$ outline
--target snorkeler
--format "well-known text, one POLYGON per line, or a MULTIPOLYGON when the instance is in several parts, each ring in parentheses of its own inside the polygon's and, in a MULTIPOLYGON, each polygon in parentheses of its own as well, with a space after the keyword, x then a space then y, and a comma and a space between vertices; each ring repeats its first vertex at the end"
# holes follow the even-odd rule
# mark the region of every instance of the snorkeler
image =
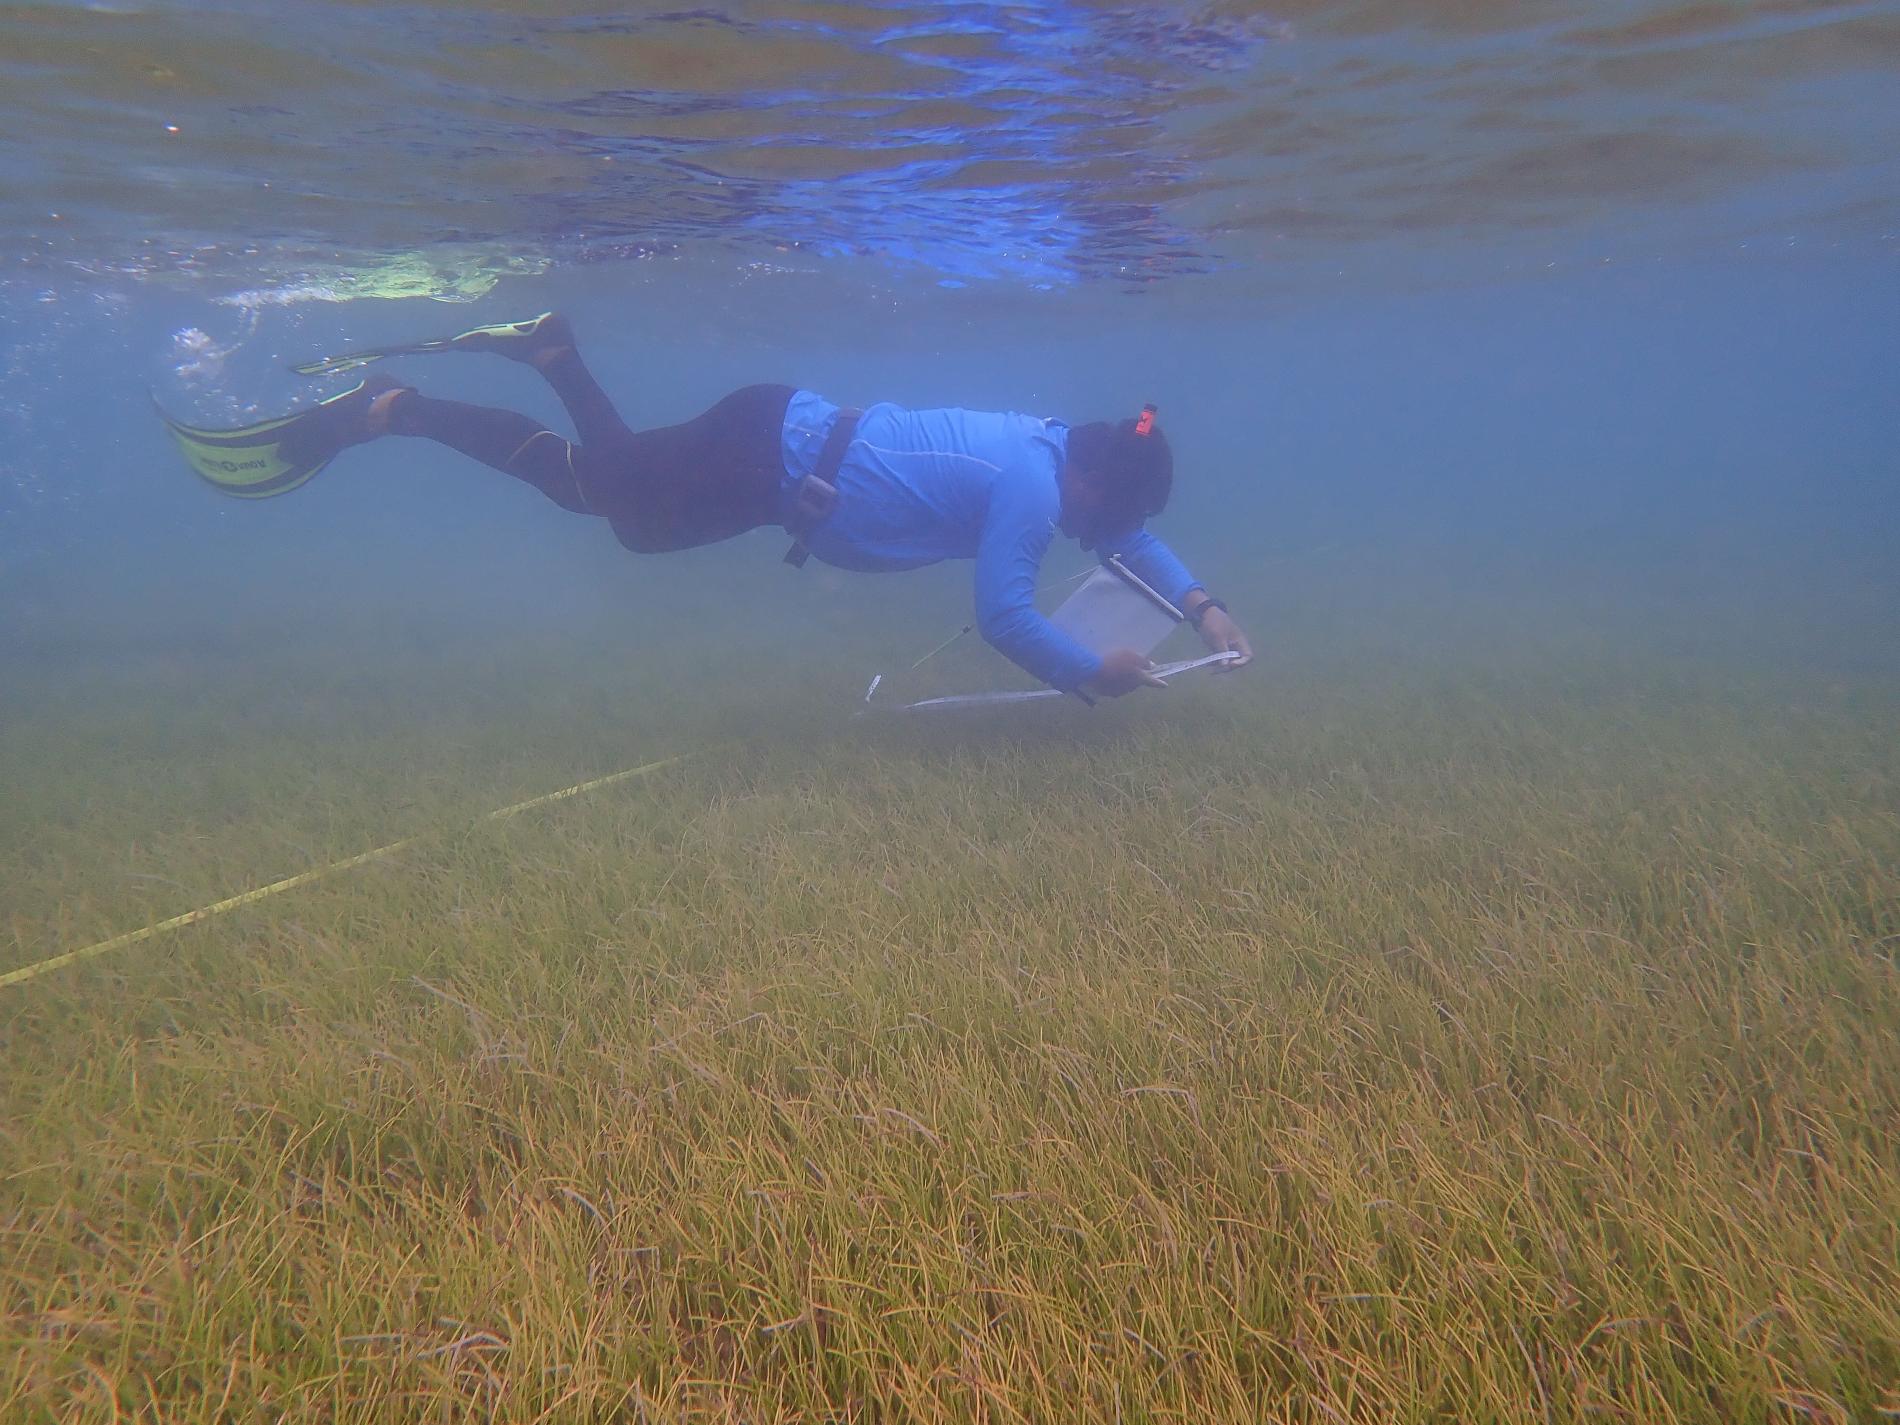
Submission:
POLYGON ((1032 602, 1041 561, 1056 531, 1124 564, 1184 613, 1213 652, 1232 654, 1230 669, 1251 661, 1251 645, 1239 625, 1144 524, 1164 507, 1172 485, 1172 456, 1150 405, 1136 418, 1077 426, 1020 415, 874 405, 859 413, 789 385, 744 386, 683 425, 631 431, 583 364, 567 320, 551 312, 529 321, 481 328, 445 340, 356 351, 295 367, 302 375, 333 375, 388 356, 443 351, 491 352, 533 367, 547 379, 575 425, 575 443, 522 414, 429 397, 380 373, 308 410, 242 430, 217 431, 166 421, 194 470, 224 493, 253 498, 285 493, 310 479, 342 449, 390 435, 430 438, 533 486, 566 510, 603 517, 629 551, 655 553, 705 545, 763 526, 783 526, 795 541, 786 561, 801 566, 808 554, 838 568, 863 571, 907 570, 951 558, 975 558, 977 623, 986 641, 1033 676, 1062 691, 1118 696, 1144 685, 1165 686, 1138 650, 1120 649, 1098 657, 1049 623, 1032 602))

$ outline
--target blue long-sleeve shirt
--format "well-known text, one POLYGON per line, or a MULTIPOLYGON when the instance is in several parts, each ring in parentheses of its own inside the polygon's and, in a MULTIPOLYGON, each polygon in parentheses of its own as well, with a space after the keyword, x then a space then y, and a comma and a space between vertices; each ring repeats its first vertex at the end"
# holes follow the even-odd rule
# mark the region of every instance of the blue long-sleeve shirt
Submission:
MULTIPOLYGON (((838 473, 838 505, 805 541, 813 556, 836 567, 861 571, 900 571, 954 558, 974 558, 976 621, 985 641, 1037 678, 1068 692, 1100 672, 1101 659, 1050 623, 1033 605, 1038 572, 1062 513, 1058 474, 1066 459, 1067 426, 1056 420, 954 409, 917 410, 881 403, 866 408, 838 473)), ((783 510, 788 513, 799 482, 813 470, 839 408, 819 395, 801 389, 789 403, 783 430, 783 510)), ((1139 526, 1096 547, 1102 555, 1119 554, 1130 569, 1177 606, 1198 583, 1164 543, 1139 526)))

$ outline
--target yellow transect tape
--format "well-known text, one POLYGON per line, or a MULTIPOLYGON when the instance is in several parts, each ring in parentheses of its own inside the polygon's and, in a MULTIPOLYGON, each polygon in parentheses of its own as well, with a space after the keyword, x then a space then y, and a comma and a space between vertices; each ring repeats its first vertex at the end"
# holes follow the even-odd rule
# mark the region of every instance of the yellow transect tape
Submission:
MULTIPOLYGON (((37 962, 0 975, 0 988, 30 980, 53 970, 124 947, 173 929, 202 921, 340 871, 351 869, 420 842, 432 833, 421 833, 269 884, 136 930, 37 962)), ((487 813, 474 824, 495 821, 537 807, 670 766, 694 754, 684 753, 617 772, 487 813)))

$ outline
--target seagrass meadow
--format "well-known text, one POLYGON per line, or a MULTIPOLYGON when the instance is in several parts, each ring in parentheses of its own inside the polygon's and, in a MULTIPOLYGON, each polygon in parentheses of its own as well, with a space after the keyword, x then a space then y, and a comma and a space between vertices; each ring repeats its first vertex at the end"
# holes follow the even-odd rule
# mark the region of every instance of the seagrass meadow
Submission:
POLYGON ((1845 1422, 1900 1417, 1900 700, 1890 674, 1801 661, 1801 628, 1660 618, 1637 604, 1557 614, 1366 587, 1363 567, 1283 567, 1256 595, 1257 669, 1096 709, 1034 706, 984 718, 849 718, 874 650, 834 646, 764 679, 760 659, 616 645, 597 627, 478 637, 337 622, 298 641, 252 636, 58 663, 9 691, 0 736, 1 972, 402 836, 425 835, 393 857, 16 986, 0 999, 0 1418, 9 1421, 1100 1421, 1845 1422), (621 767, 684 752, 677 766, 489 825, 482 812, 621 767))

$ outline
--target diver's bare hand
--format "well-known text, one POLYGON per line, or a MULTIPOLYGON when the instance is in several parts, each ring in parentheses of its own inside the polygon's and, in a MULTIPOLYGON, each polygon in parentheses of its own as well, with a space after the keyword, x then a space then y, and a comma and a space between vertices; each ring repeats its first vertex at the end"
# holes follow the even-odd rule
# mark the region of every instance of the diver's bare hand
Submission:
POLYGON ((1089 691, 1103 696, 1118 697, 1145 685, 1163 689, 1168 685, 1151 671, 1154 665, 1147 656, 1133 649, 1122 648, 1103 655, 1101 670, 1087 683, 1089 691))
POLYGON ((1216 653, 1227 652, 1240 655, 1216 666, 1215 672, 1230 672, 1246 666, 1254 657, 1250 642, 1238 623, 1224 610, 1210 607, 1201 617, 1199 632, 1209 650, 1216 653))

